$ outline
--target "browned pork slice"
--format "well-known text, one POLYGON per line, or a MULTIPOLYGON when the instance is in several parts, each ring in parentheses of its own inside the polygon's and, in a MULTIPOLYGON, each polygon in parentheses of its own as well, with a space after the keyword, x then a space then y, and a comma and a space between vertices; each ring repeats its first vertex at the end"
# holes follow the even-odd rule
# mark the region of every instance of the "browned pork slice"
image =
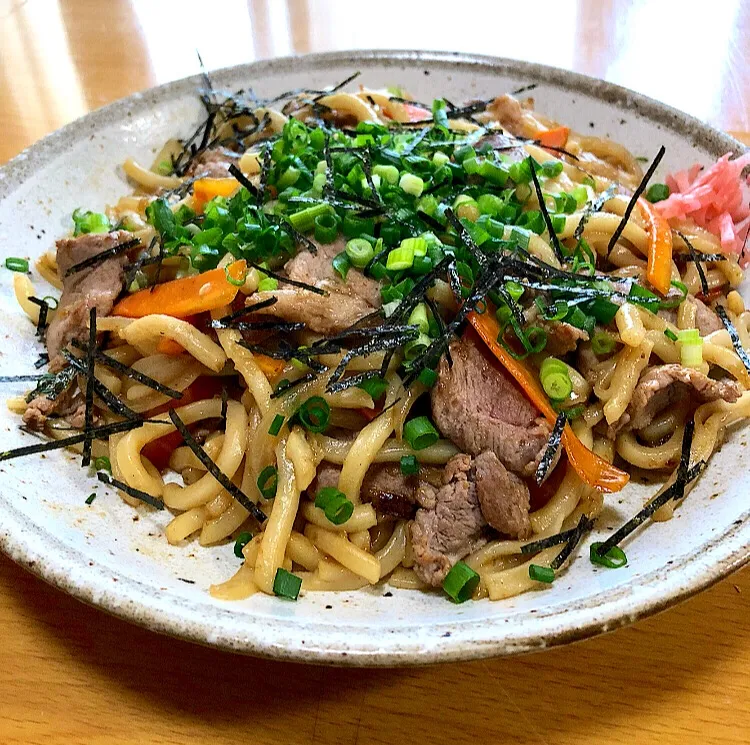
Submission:
POLYGON ((278 290, 259 293, 253 298, 253 302, 272 297, 277 299, 276 304, 263 311, 289 321, 306 323, 311 330, 326 334, 335 333, 347 328, 380 307, 381 301, 379 283, 353 268, 348 271, 346 282, 333 270, 332 259, 345 249, 345 239, 339 239, 332 244, 318 245, 316 254, 304 249, 288 261, 285 267, 286 276, 293 280, 311 285, 325 291, 325 296, 302 289, 281 285, 278 290))
POLYGON ((532 531, 529 518, 530 494, 526 483, 517 476, 507 470, 492 451, 485 451, 476 457, 473 464, 474 474, 481 511, 486 521, 495 529, 501 533, 520 538, 528 537, 532 531))
MULTIPOLYGON (((380 513, 400 518, 411 518, 416 510, 416 493, 419 486, 419 476, 406 476, 401 473, 399 464, 395 463, 372 464, 366 474, 361 487, 360 496, 362 501, 371 503, 380 513)), ((320 489, 327 487, 337 487, 341 468, 337 465, 323 462, 319 467, 316 477, 308 489, 308 493, 312 499, 320 489)))
POLYGON ((57 241, 57 260, 59 274, 63 282, 63 289, 57 312, 47 331, 46 339, 50 360, 50 370, 58 371, 66 364, 60 353, 73 339, 86 340, 89 310, 95 306, 99 317, 108 315, 123 288, 125 276, 123 268, 128 261, 127 255, 120 255, 66 276, 68 270, 79 263, 133 238, 127 231, 116 231, 105 234, 87 234, 57 241))
POLYGON ((476 486, 469 478, 472 462, 472 458, 464 453, 453 457, 446 466, 443 486, 437 489, 426 483, 421 485, 417 497, 420 507, 411 526, 411 535, 415 561, 415 572, 426 583, 433 586, 439 586, 453 565, 468 554, 482 546, 486 541, 484 534, 486 523, 481 510, 476 486))
POLYGON ((225 178, 229 175, 228 170, 230 165, 237 164, 240 155, 222 147, 216 147, 205 150, 194 157, 185 173, 188 178, 225 178))
POLYGON ((696 308, 696 324, 701 336, 706 336, 709 334, 724 328, 723 324, 719 316, 713 309, 709 307, 698 298, 690 296, 690 299, 696 308))
POLYGON ((732 403, 740 397, 742 390, 737 381, 727 380, 714 380, 697 370, 676 364, 667 364, 654 367, 642 376, 635 389, 630 403, 623 417, 613 425, 614 433, 625 428, 637 430, 649 425, 657 414, 674 405, 690 400, 696 403, 704 403, 720 399, 732 403))
POLYGON ((542 317, 537 305, 533 304, 524 314, 526 322, 531 326, 537 326, 543 329, 547 337, 547 341, 544 352, 554 356, 563 355, 576 350, 580 342, 589 341, 589 336, 586 331, 564 321, 546 320, 542 317))
POLYGON ((505 467, 522 476, 533 475, 550 433, 550 426, 507 374, 491 363, 469 338, 451 343, 452 367, 444 357, 438 365, 438 380, 431 392, 433 418, 439 429, 463 451, 474 456, 491 449, 505 467))
POLYGON ((500 123, 502 127, 516 137, 534 137, 537 130, 533 125, 524 118, 525 111, 533 109, 533 99, 527 99, 522 102, 507 94, 494 99, 487 108, 487 112, 491 114, 492 118, 500 123))
POLYGON ((85 423, 85 401, 83 395, 79 392, 73 395, 69 391, 62 394, 53 400, 45 396, 37 396, 30 401, 26 410, 23 415, 23 421, 30 429, 42 430, 50 416, 64 417, 72 427, 82 429, 85 423))

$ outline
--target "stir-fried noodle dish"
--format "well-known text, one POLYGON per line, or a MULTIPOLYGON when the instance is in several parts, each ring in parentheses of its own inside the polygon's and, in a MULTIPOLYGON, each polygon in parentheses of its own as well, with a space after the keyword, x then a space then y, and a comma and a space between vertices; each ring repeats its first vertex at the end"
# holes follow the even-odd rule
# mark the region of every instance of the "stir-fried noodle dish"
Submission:
POLYGON ((443 98, 421 103, 400 90, 369 90, 350 79, 324 90, 301 89, 263 101, 249 91, 219 92, 204 78, 205 120, 186 140, 169 140, 151 166, 128 159, 121 167, 134 188, 114 205, 86 205, 72 214, 73 230, 32 268, 59 291, 58 300, 35 290, 27 258, 7 258, 20 304, 47 348, 35 365, 3 380, 30 380, 36 387, 8 405, 21 416, 30 443, 0 455, 3 460, 60 448, 74 449, 89 473, 139 510, 169 510, 165 540, 183 546, 229 544, 225 582, 210 589, 217 599, 243 599, 258 591, 296 600, 301 590, 354 590, 379 583, 420 590, 441 588, 452 601, 505 598, 552 583, 572 556, 612 570, 638 558, 626 539, 648 521, 671 518, 731 428, 750 416, 750 315, 739 293, 750 217, 747 171, 750 154, 728 153, 712 166, 693 166, 657 180, 664 147, 636 158, 620 143, 575 131, 535 110, 526 90, 459 105, 443 98), (588 536, 609 495, 623 488, 635 470, 655 476, 654 496, 612 534, 589 545, 588 536))

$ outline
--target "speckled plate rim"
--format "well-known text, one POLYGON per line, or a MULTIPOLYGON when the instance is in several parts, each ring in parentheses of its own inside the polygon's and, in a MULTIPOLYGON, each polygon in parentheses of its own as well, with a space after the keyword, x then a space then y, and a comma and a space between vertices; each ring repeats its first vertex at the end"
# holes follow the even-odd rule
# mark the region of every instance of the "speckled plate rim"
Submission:
MULTIPOLYGON (((86 555, 68 550, 56 537, 29 530, 19 513, 12 509, 0 513, 0 549, 17 563, 54 586, 91 605, 156 632, 231 651, 275 658, 319 663, 370 666, 422 664, 523 653, 576 641, 616 629, 665 609, 705 589, 750 561, 750 508, 721 533, 682 558, 679 563, 640 577, 638 592, 629 585, 602 592, 596 607, 590 600, 536 612, 533 633, 525 632, 521 624, 468 620, 434 624, 434 633, 425 639, 424 633, 410 634, 407 626, 390 629, 392 635, 380 635, 364 624, 342 630, 354 634, 354 642, 343 646, 320 641, 316 631, 331 627, 306 623, 303 630, 294 628, 294 621, 281 628, 278 621, 269 632, 261 622, 238 635, 230 606, 216 611, 211 629, 199 609, 187 599, 154 593, 150 586, 123 576, 113 591, 111 571, 97 567, 89 568, 86 555)), ((265 72, 324 68, 331 65, 376 62, 383 65, 437 65, 457 69, 508 73, 590 95, 654 121, 718 156, 727 151, 743 152, 744 146, 732 138, 675 109, 614 84, 548 66, 486 56, 457 53, 402 50, 365 50, 280 58, 227 68, 216 74, 261 75, 265 72)), ((27 170, 41 167, 65 149, 67 141, 78 138, 83 128, 91 130, 149 108, 160 97, 193 94, 201 78, 196 75, 123 98, 51 133, 0 168, 0 200, 23 180, 27 170)))

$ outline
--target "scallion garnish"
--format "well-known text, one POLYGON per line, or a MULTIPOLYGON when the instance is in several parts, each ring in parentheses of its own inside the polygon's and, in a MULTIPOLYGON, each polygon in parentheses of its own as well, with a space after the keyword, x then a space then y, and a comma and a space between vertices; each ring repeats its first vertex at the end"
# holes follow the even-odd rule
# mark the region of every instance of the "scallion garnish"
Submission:
POLYGON ((261 471, 257 479, 257 487, 262 496, 266 499, 271 499, 275 497, 278 483, 278 472, 276 467, 269 465, 261 471))
POLYGON ((325 431, 328 426, 330 418, 330 406, 321 396, 313 396, 305 401, 299 409, 297 415, 304 428, 313 433, 321 433, 325 431))
POLYGON ((678 337, 676 333, 669 329, 665 329, 664 331, 664 335, 672 341, 677 341, 678 337))
POLYGON ((437 372, 429 368, 423 368, 419 374, 418 378, 419 382, 429 388, 433 387, 438 380, 438 376, 437 372))
POLYGON ((666 184, 660 183, 655 183, 650 186, 647 191, 645 196, 648 201, 654 203, 667 199, 670 194, 670 189, 666 184))
POLYGON ((400 460, 400 471, 405 476, 415 475, 419 473, 420 467, 416 456, 412 455, 405 456, 402 456, 400 460))
POLYGON ((430 420, 425 416, 421 416, 405 422, 403 434, 404 438, 413 450, 421 450, 436 443, 439 438, 439 434, 430 420))
POLYGON ((296 601, 298 598, 302 582, 301 578, 281 567, 278 568, 274 579, 273 588, 274 594, 278 597, 296 601))
POLYGON ((324 487, 318 491, 315 500, 315 506, 323 510, 327 518, 332 524, 341 525, 347 521, 353 514, 354 506, 344 493, 334 487, 324 487))
POLYGON ((479 583, 480 579, 479 574, 470 567, 464 561, 459 561, 450 569, 443 582, 443 588, 446 593, 455 603, 460 604, 470 599, 479 583))
POLYGON ((603 555, 599 555, 598 550, 602 544, 601 542, 593 542, 590 547, 590 559, 592 563, 611 568, 619 568, 625 566, 628 562, 625 552, 618 546, 613 546, 603 555))
POLYGON ((345 252, 348 257, 351 264, 356 268, 363 269, 367 266, 373 257, 375 252, 371 244, 365 238, 355 238, 348 241, 346 245, 345 252))
POLYGON ((530 563, 528 572, 530 579, 542 583, 551 584, 555 579, 555 571, 551 568, 530 563))
POLYGON ((236 557, 243 559, 244 557, 243 550, 246 545, 252 540, 253 534, 246 531, 239 534, 236 539, 234 546, 234 553, 236 557))
POLYGON ((552 401, 562 401, 568 398, 572 390, 572 383, 567 365, 561 361, 552 357, 548 357, 542 363, 540 370, 540 381, 545 392, 552 401))
POLYGON ((112 472, 112 466, 109 458, 104 456, 94 458, 93 464, 95 470, 100 471, 105 471, 111 474, 112 472))
POLYGON ((280 414, 276 414, 269 428, 268 433, 273 436, 277 436, 279 433, 283 425, 285 420, 284 416, 280 414))
POLYGON ((91 505, 96 498, 97 494, 92 492, 86 499, 85 502, 86 505, 91 505))
POLYGON ((26 258, 12 257, 5 258, 5 267, 12 271, 22 273, 29 273, 29 262, 26 258))

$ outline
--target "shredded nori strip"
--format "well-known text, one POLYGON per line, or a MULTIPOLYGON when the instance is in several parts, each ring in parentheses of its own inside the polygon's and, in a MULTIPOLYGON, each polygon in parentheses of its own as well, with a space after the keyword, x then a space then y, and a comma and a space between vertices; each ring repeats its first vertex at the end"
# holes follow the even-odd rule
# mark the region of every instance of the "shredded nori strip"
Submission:
POLYGON ((98 480, 106 485, 114 487, 121 490, 130 496, 140 500, 159 510, 164 510, 164 502, 160 499, 143 491, 133 487, 111 476, 103 471, 98 471, 97 476, 98 480))
POLYGON ((267 189, 267 182, 270 171, 272 167, 271 148, 267 143, 263 149, 262 155, 260 177, 258 191, 259 196, 258 199, 260 205, 262 206, 264 202, 267 189))
POLYGON ((17 375, 0 376, 0 383, 23 382, 35 382, 49 377, 49 374, 23 374, 17 375))
POLYGON ((38 338, 42 338, 47 327, 47 318, 50 307, 46 300, 38 298, 30 295, 27 300, 39 306, 40 310, 36 330, 36 335, 38 338))
MULTIPOLYGON (((700 252, 694 249, 694 255, 691 253, 686 254, 682 253, 675 253, 674 256, 675 261, 696 262, 706 263, 711 262, 725 261, 727 258, 724 254, 716 253, 711 254, 700 252)), ((680 235, 683 236, 679 231, 675 231, 680 235)))
POLYGON ((534 554, 551 547, 565 543, 577 532, 579 526, 577 526, 558 533, 523 545, 520 549, 520 554, 534 554))
POLYGON ((255 197, 256 201, 261 202, 261 193, 249 180, 233 162, 228 168, 228 172, 245 188, 255 197))
MULTIPOLYGON (((94 392, 111 411, 116 414, 130 419, 143 417, 134 411, 112 393, 105 385, 94 377, 94 392)), ((67 349, 63 349, 62 354, 68 361, 80 374, 87 375, 87 371, 83 359, 78 358, 71 354, 67 349)))
POLYGON ((683 497, 686 485, 695 479, 705 467, 705 461, 700 461, 690 469, 689 462, 694 430, 694 422, 691 418, 685 425, 681 450, 681 457, 676 476, 675 481, 599 546, 596 551, 599 556, 605 556, 612 547, 616 546, 656 512, 661 507, 673 499, 677 501, 683 497))
POLYGON ((535 480, 538 485, 541 485, 545 479, 561 445, 561 441, 564 428, 567 422, 567 418, 564 412, 561 412, 556 419, 555 424, 548 440, 544 454, 540 461, 535 474, 535 480))
POLYGON ((64 277, 67 277, 84 269, 99 265, 105 261, 142 244, 139 238, 133 238, 87 258, 80 262, 70 267, 65 273, 64 277))
POLYGON ((40 369, 49 363, 49 354, 45 352, 39 354, 38 359, 35 361, 34 366, 36 369, 40 369))
POLYGON ((75 369, 70 366, 67 366, 60 371, 52 375, 48 375, 41 378, 35 389, 29 392, 26 397, 26 403, 30 402, 35 397, 42 396, 52 401, 56 399, 69 388, 75 378, 77 373, 75 369))
POLYGON ((511 95, 517 95, 528 91, 533 90, 538 87, 538 83, 533 83, 521 87, 516 89, 511 92, 511 95))
POLYGON ((308 373, 303 376, 293 381, 284 381, 280 382, 270 396, 271 399, 280 398, 298 386, 311 381, 315 379, 316 375, 313 373, 308 373))
POLYGON ((158 246, 158 253, 156 257, 156 267, 157 265, 155 276, 153 282, 149 291, 153 292, 159 283, 161 274, 164 256, 164 245, 163 240, 160 240, 158 246))
POLYGON ((96 439, 104 439, 115 433, 125 432, 143 426, 145 420, 128 420, 91 428, 90 433, 80 433, 67 438, 46 441, 38 444, 16 448, 12 450, 0 452, 0 461, 4 461, 57 449, 63 449, 69 446, 79 444, 89 437, 96 439))
POLYGON ((558 553, 550 563, 550 568, 556 570, 560 568, 570 555, 578 544, 585 533, 589 531, 594 526, 594 521, 589 518, 585 515, 582 515, 577 526, 573 530, 573 534, 567 542, 563 549, 558 553))
POLYGON ((744 348, 738 333, 728 316, 727 312, 723 305, 717 303, 715 308, 724 326, 728 332, 734 348, 746 369, 750 374, 750 357, 744 348))
POLYGON ((222 387, 221 400, 222 403, 221 408, 220 417, 225 427, 226 425, 227 414, 228 408, 228 389, 225 383, 222 387))
POLYGON ((279 216, 271 214, 265 214, 267 220, 279 226, 287 232, 292 238, 296 244, 300 244, 314 255, 317 255, 318 245, 300 232, 287 220, 279 216))
POLYGON ((339 90, 347 85, 361 75, 361 71, 357 71, 351 75, 344 80, 339 83, 331 88, 327 90, 320 91, 317 96, 313 99, 316 104, 319 99, 327 96, 339 90))
POLYGON ((82 467, 86 467, 90 464, 91 455, 92 439, 88 434, 91 430, 93 426, 94 388, 95 355, 97 346, 96 341, 96 308, 95 306, 90 309, 89 316, 89 336, 88 347, 86 351, 86 365, 85 369, 86 375, 85 398, 85 432, 87 436, 83 444, 82 463, 82 467))
POLYGON ((241 491, 218 467, 194 438, 192 434, 174 410, 170 409, 168 413, 171 420, 184 439, 187 445, 214 478, 261 524, 266 520, 266 514, 241 491))
POLYGON ((325 290, 306 283, 288 278, 283 276, 252 262, 248 261, 248 265, 265 274, 269 277, 277 280, 278 282, 283 283, 309 291, 322 296, 327 296, 328 294, 325 290))
POLYGON ((550 237, 555 255, 561 265, 565 260, 559 240, 553 226, 542 192, 539 180, 536 173, 533 159, 530 155, 527 160, 537 198, 539 203, 539 208, 541 212, 550 237))
POLYGON ((213 321, 212 320, 211 328, 231 328, 234 321, 246 315, 260 311, 277 303, 279 299, 272 297, 242 308, 213 321))
POLYGON ((393 248, 386 246, 371 258, 365 266, 362 271, 365 276, 370 276, 370 272, 374 264, 382 260, 393 248))
POLYGON ((694 262, 697 271, 699 275, 702 291, 705 297, 709 295, 709 288, 705 272, 697 253, 693 245, 681 231, 676 231, 687 247, 689 252, 690 260, 694 262))
POLYGON ((482 268, 487 266, 488 258, 484 252, 479 248, 473 240, 464 226, 457 217, 451 208, 445 210, 445 216, 457 232, 459 238, 472 255, 472 256, 482 268))
POLYGON ((289 322, 281 320, 247 321, 235 321, 228 324, 222 324, 220 320, 211 321, 211 328, 218 329, 231 329, 243 331, 274 330, 281 333, 288 333, 303 330, 307 326, 302 322, 289 322))
POLYGON ((372 370, 354 374, 341 379, 327 387, 327 392, 334 393, 353 387, 358 386, 370 379, 380 376, 378 371, 372 370))
POLYGON ((605 203, 611 199, 614 195, 617 187, 613 184, 600 194, 591 202, 587 203, 584 209, 579 223, 574 232, 574 239, 578 242, 581 238, 587 223, 593 214, 601 211, 605 203))
POLYGON ((648 183, 662 159, 667 149, 662 145, 658 152, 632 196, 628 204, 621 220, 609 241, 607 249, 607 256, 610 253, 619 239, 625 227, 629 220, 638 199, 645 189, 648 183))
MULTIPOLYGON (((175 399, 182 399, 183 393, 165 385, 145 374, 111 357, 97 348, 95 355, 97 361, 114 370, 137 381, 142 384, 162 394, 175 399)), ((77 348, 87 352, 87 346, 75 340, 71 343, 77 348)))

